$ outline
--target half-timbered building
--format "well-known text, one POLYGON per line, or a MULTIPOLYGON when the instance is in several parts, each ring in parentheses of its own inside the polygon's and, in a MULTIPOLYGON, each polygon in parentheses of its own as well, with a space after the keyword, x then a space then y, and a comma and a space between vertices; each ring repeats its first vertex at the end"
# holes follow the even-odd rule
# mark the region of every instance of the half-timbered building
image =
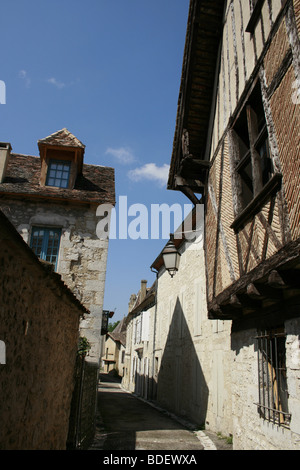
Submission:
POLYGON ((300 0, 234 0, 209 2, 204 0, 191 0, 187 31, 175 133, 168 184, 168 189, 181 191, 195 204, 205 204, 205 247, 208 318, 231 322, 231 348, 234 353, 231 371, 232 394, 233 440, 235 449, 300 449, 300 347, 299 343, 300 331, 300 118, 299 88, 300 84, 300 0))

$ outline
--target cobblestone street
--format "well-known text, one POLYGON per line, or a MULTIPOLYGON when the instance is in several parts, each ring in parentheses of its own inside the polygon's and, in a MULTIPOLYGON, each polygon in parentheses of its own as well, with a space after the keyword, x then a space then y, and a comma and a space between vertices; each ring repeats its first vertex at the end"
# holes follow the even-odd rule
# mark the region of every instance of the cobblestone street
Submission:
POLYGON ((98 403, 98 418, 95 437, 94 441, 89 450, 112 450, 117 451, 124 450, 159 450, 188 451, 211 450, 232 450, 232 446, 227 444, 225 440, 202 431, 193 431, 163 410, 157 408, 129 393, 121 388, 120 381, 105 374, 101 374, 99 386, 98 403))

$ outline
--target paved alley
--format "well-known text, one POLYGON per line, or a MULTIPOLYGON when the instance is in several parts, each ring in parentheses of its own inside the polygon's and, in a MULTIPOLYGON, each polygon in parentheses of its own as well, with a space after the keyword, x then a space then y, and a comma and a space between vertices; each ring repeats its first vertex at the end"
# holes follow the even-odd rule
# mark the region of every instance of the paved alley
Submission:
POLYGON ((120 385, 120 381, 106 374, 101 374, 99 386, 98 405, 98 419, 95 438, 90 450, 186 450, 190 451, 207 450, 216 450, 216 448, 211 440, 203 433, 195 433, 185 427, 166 413, 155 408, 146 402, 123 390, 120 385))

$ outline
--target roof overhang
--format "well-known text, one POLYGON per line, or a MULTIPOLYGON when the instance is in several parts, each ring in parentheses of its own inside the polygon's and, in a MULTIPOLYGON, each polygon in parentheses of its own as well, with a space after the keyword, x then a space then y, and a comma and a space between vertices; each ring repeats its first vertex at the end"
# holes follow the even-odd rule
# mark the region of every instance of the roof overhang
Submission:
POLYGON ((208 315, 210 319, 234 320, 238 323, 247 321, 254 318, 258 321, 266 318, 269 314, 273 316, 277 313, 281 320, 291 318, 299 314, 300 302, 300 237, 298 240, 291 242, 280 250, 270 258, 261 263, 250 272, 246 274, 223 291, 208 303, 208 315))
POLYGON ((195 203, 199 202, 198 194, 203 195, 209 169, 209 153, 207 148, 210 141, 210 131, 215 109, 216 79, 218 73, 220 48, 223 28, 223 21, 225 4, 224 0, 217 0, 213 2, 206 0, 191 0, 188 21, 179 96, 175 131, 168 183, 168 189, 181 191, 195 203))

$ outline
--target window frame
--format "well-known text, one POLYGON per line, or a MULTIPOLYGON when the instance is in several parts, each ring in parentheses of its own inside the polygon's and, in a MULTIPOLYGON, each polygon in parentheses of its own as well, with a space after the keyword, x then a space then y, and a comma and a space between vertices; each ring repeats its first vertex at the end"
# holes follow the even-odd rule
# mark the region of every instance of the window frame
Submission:
POLYGON ((48 262, 54 266, 54 270, 56 273, 57 269, 58 261, 60 248, 61 236, 62 231, 61 228, 55 227, 33 226, 31 232, 30 246, 33 251, 39 259, 48 262), (53 251, 54 245, 51 246, 51 252, 50 257, 55 256, 55 262, 47 260, 49 247, 49 243, 50 231, 58 235, 57 253, 54 256, 53 251), (44 231, 43 237, 38 236, 37 238, 42 240, 40 248, 40 251, 37 251, 37 247, 34 242, 35 235, 33 234, 37 231, 44 231))
POLYGON ((53 159, 53 158, 49 161, 46 179, 46 186, 55 187, 55 188, 64 189, 68 189, 69 187, 71 172, 71 161, 65 160, 53 159), (61 177, 59 178, 58 179, 55 175, 54 177, 50 175, 50 172, 53 171, 56 173, 58 171, 66 172, 67 170, 64 169, 60 170, 56 168, 52 168, 50 167, 54 164, 59 165, 63 165, 68 167, 68 175, 67 179, 61 177), (49 181, 50 179, 59 180, 60 184, 59 185, 55 184, 50 184, 49 181), (62 181, 67 181, 67 182, 66 186, 62 186, 62 181))
POLYGON ((278 426, 289 428, 291 419, 291 415, 288 410, 288 396, 286 358, 286 334, 283 326, 278 328, 259 330, 255 338, 257 343, 258 375, 258 403, 256 403, 258 412, 261 418, 278 426))
POLYGON ((235 219, 231 225, 234 230, 237 231, 258 212, 267 201, 271 197, 280 189, 282 180, 282 175, 276 171, 272 163, 272 159, 267 124, 262 98, 261 86, 258 78, 253 84, 251 91, 240 109, 239 113, 231 127, 230 132, 232 144, 233 176, 235 186, 236 198, 235 219), (245 197, 244 188, 247 182, 242 173, 247 164, 250 166, 252 188, 247 190, 252 194, 245 197), (267 142, 265 155, 263 160, 259 151, 265 144, 267 142))

